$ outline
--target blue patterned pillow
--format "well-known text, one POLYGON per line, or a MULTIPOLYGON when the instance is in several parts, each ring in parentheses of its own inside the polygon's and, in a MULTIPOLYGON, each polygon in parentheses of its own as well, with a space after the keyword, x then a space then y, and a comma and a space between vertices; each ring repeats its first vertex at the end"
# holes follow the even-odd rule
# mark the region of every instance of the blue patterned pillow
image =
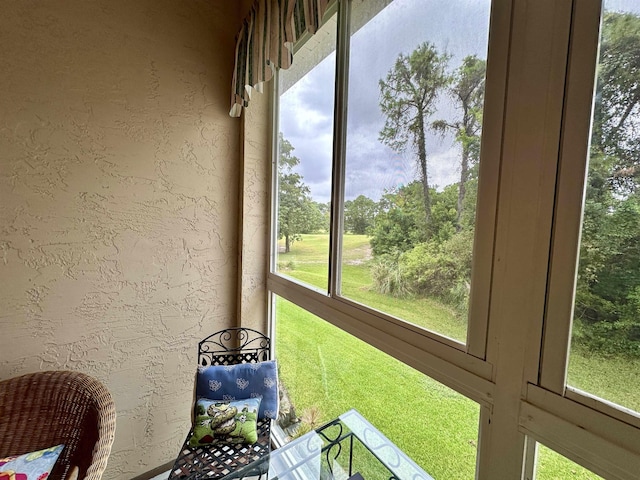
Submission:
POLYGON ((263 362, 218 366, 198 367, 196 386, 196 397, 217 400, 233 400, 247 398, 261 398, 259 418, 266 418, 277 419, 279 401, 277 367, 276 361, 265 361, 263 362))
POLYGON ((63 449, 65 445, 60 445, 42 450, 21 455, 17 455, 0 459, 0 478, 5 479, 9 479, 13 477, 17 479, 34 480, 43 480, 48 478, 49 474, 63 449))

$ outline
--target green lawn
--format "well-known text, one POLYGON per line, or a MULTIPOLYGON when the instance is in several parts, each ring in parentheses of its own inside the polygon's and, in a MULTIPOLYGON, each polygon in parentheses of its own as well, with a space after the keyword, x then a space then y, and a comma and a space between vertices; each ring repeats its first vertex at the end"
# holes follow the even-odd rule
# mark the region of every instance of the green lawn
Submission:
MULTIPOLYGON (((288 389, 299 415, 316 408, 320 413, 320 424, 351 408, 356 408, 386 435, 437 479, 474 479, 479 408, 477 404, 294 305, 279 298, 277 305, 277 348, 282 380, 288 389)), ((462 341, 466 335, 466 321, 457 316, 452 309, 435 301, 423 299, 402 300, 375 293, 368 268, 368 240, 366 236, 348 235, 344 239, 342 292, 344 296, 462 341)), ((574 349, 571 358, 569 384, 640 411, 640 371, 638 363, 622 359, 602 359, 574 349)), ((294 244, 289 254, 279 254, 278 261, 282 273, 326 290, 327 280, 328 235, 309 235, 294 244)), ((536 480, 568 479, 594 479, 598 477, 547 449, 541 449, 536 480)))
POLYGON ((632 360, 618 357, 606 358, 578 348, 573 348, 570 357, 567 384, 631 409, 640 413, 640 360, 632 360))

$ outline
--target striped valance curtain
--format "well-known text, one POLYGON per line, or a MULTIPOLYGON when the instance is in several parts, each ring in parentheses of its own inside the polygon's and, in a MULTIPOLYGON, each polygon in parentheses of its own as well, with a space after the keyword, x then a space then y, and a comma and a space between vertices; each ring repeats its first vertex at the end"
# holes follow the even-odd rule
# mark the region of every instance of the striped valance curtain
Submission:
POLYGON ((262 93, 262 83, 271 79, 275 68, 289 68, 292 62, 293 44, 304 32, 315 33, 320 26, 329 0, 255 0, 252 8, 236 38, 235 66, 232 85, 232 95, 230 115, 234 117, 240 117, 243 108, 248 106, 252 88, 262 93))

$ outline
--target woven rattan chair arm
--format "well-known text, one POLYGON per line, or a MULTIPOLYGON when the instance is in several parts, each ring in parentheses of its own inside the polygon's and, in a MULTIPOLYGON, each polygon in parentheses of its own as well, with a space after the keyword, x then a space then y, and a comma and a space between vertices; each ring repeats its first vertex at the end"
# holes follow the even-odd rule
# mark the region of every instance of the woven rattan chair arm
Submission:
POLYGON ((47 371, 27 374, 0 382, 0 457, 26 453, 63 443, 65 447, 50 477, 51 480, 64 477, 72 466, 78 466, 80 471, 79 479, 99 480, 104 472, 114 438, 116 416, 114 402, 106 387, 97 380, 83 373, 67 371, 47 371))

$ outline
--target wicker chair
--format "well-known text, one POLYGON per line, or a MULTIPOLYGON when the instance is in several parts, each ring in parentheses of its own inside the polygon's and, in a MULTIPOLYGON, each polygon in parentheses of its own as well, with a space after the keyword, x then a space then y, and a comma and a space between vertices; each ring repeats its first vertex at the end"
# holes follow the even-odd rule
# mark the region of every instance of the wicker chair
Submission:
MULTIPOLYGON (((258 441, 252 445, 217 444, 205 447, 190 447, 187 442, 193 431, 189 432, 171 471, 168 479, 215 479, 223 477, 232 478, 234 470, 254 462, 255 468, 250 472, 250 476, 259 476, 266 472, 269 463, 258 461, 270 452, 270 419, 259 419, 257 424, 258 432, 258 441)), ((271 340, 261 333, 247 328, 231 328, 214 333, 198 343, 198 363, 203 366, 216 365, 226 365, 242 363, 254 363, 271 359, 271 340)))
POLYGON ((104 472, 114 439, 116 417, 115 408, 111 395, 99 381, 83 373, 67 371, 42 371, 0 381, 0 457, 22 454, 61 444, 65 446, 48 480, 64 479, 77 466, 78 479, 99 480, 104 472))

